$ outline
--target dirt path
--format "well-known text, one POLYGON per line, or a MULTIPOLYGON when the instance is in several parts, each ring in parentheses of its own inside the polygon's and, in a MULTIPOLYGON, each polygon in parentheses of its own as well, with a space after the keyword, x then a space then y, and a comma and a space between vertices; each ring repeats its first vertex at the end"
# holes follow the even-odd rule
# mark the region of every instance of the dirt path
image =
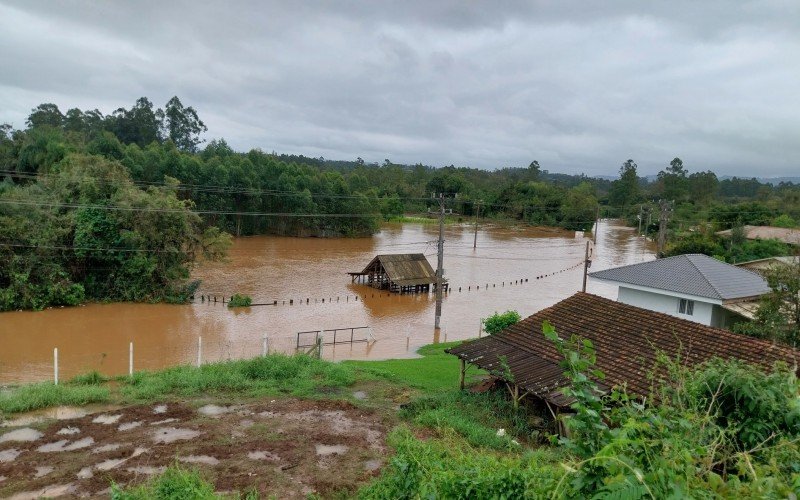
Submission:
POLYGON ((278 399, 232 406, 193 406, 187 403, 168 403, 129 407, 68 419, 0 427, 0 497, 18 499, 46 496, 83 497, 105 497, 112 480, 121 484, 139 483, 176 462, 201 469, 220 491, 246 490, 250 488, 281 498, 301 498, 314 491, 324 496, 341 491, 350 491, 377 473, 385 458, 386 425, 381 413, 339 401, 310 401, 291 399, 278 399))

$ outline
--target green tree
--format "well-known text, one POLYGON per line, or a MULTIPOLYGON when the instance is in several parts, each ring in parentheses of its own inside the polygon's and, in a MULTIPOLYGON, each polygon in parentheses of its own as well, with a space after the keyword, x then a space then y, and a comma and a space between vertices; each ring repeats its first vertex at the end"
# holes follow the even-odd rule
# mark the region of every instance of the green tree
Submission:
POLYGON ((59 109, 57 105, 50 103, 45 103, 38 106, 32 110, 26 121, 27 128, 35 128, 43 126, 48 126, 56 128, 61 128, 64 118, 64 116, 59 109))
POLYGON ((688 187, 691 200, 700 204, 706 204, 714 198, 719 188, 719 183, 716 174, 710 171, 696 172, 688 176, 688 187))
POLYGON ((637 172, 637 164, 631 159, 628 160, 622 164, 619 170, 620 178, 612 183, 611 190, 609 194, 609 202, 614 206, 618 206, 622 207, 622 214, 625 214, 625 209, 639 199, 639 182, 637 172))
POLYGON ((198 115, 192 106, 184 107, 179 98, 175 95, 167 103, 163 112, 159 115, 163 121, 164 134, 165 138, 170 139, 179 149, 190 152, 196 152, 197 146, 204 141, 200 138, 200 134, 207 131, 207 128, 198 115))
POLYGON ((734 327, 736 331, 752 336, 780 341, 796 347, 800 344, 800 260, 796 259, 790 264, 775 264, 764 273, 772 292, 763 297, 753 321, 738 324, 734 327))
POLYGON ((120 141, 126 144, 136 144, 141 147, 145 147, 155 141, 161 141, 161 110, 155 110, 151 101, 145 97, 140 97, 129 110, 118 108, 106 120, 106 128, 117 136, 120 141))
POLYGON ((676 157, 670 162, 670 166, 658 173, 658 180, 663 198, 669 200, 682 201, 688 193, 688 186, 687 171, 684 167, 681 159, 676 157))

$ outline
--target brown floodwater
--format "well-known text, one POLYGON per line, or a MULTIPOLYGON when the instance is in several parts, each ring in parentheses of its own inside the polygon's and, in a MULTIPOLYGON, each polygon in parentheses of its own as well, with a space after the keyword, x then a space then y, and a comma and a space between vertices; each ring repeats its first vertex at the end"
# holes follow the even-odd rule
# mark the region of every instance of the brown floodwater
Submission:
MULTIPOLYGON (((586 237, 581 233, 551 229, 485 226, 478 231, 478 250, 472 249, 473 231, 470 225, 449 225, 445 232, 445 276, 452 286, 443 303, 442 329, 434 330, 434 295, 395 295, 351 282, 348 271, 360 271, 376 254, 423 252, 435 269, 438 229, 435 224, 387 224, 372 238, 346 239, 297 238, 262 236, 236 239, 226 263, 202 263, 192 274, 203 281, 194 304, 183 305, 117 303, 0 314, 0 384, 47 380, 53 378, 53 349, 58 347, 60 380, 95 369, 107 375, 128 373, 129 343, 134 342, 134 370, 152 369, 197 362, 199 338, 202 338, 202 363, 259 356, 266 335, 270 351, 294 352, 298 331, 369 326, 375 342, 324 346, 323 357, 331 360, 412 357, 418 347, 426 344, 477 337, 481 318, 513 308, 525 317, 580 290, 586 237), (249 295, 258 303, 279 304, 229 310, 220 300, 237 292, 249 295), (217 302, 200 300, 200 296, 217 296, 217 302)), ((652 246, 629 229, 609 220, 600 222, 592 271, 653 258, 652 246)), ((589 280, 587 291, 616 299, 616 288, 589 280)), ((365 338, 367 330, 355 332, 355 339, 365 338)), ((303 343, 310 342, 313 336, 302 336, 303 343)), ((336 338, 349 337, 349 330, 336 338)))

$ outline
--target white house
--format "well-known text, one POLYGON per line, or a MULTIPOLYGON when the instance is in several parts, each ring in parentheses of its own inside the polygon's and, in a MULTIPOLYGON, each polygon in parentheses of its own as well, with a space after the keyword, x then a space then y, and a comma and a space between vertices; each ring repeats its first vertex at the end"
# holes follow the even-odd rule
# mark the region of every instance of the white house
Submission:
POLYGON ((764 278, 755 272, 728 264, 702 254, 689 254, 655 260, 591 273, 592 278, 619 286, 618 301, 624 303, 694 321, 713 327, 726 328, 743 319, 737 310, 736 304, 751 301, 771 291, 764 278))

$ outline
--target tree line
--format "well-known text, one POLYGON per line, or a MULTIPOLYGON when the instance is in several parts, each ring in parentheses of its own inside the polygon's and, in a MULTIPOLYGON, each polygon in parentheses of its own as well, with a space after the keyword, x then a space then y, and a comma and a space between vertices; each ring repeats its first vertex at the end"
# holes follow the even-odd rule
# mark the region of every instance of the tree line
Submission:
MULTIPOLYGON (((381 164, 281 154, 256 149, 236 153, 223 138, 204 143, 205 125, 195 109, 174 96, 160 109, 143 96, 129 108, 119 108, 107 116, 96 109, 62 111, 52 102, 33 108, 23 129, 0 125, 0 252, 4 253, 0 271, 0 309, 35 308, 79 302, 83 298, 102 300, 159 300, 186 297, 188 272, 204 238, 220 243, 227 235, 366 236, 378 231, 380 222, 437 210, 431 195, 444 192, 450 205, 459 216, 499 219, 578 230, 591 230, 600 205, 602 216, 625 217, 634 225, 640 208, 662 198, 674 199, 677 206, 669 227, 676 233, 709 225, 700 234, 713 236, 713 230, 751 223, 794 225, 800 214, 800 188, 790 183, 773 186, 750 179, 719 179, 710 171, 690 174, 677 157, 652 182, 639 176, 633 159, 622 164, 618 180, 552 173, 533 160, 527 167, 506 167, 491 171, 452 165, 440 168, 419 164, 402 166, 387 159, 381 164), (172 253, 155 252, 167 235, 172 253), (41 228, 41 236, 30 228, 41 228)), ((655 224, 647 224, 644 231, 655 231, 655 224)), ((695 241, 687 237, 672 241, 695 241)))

